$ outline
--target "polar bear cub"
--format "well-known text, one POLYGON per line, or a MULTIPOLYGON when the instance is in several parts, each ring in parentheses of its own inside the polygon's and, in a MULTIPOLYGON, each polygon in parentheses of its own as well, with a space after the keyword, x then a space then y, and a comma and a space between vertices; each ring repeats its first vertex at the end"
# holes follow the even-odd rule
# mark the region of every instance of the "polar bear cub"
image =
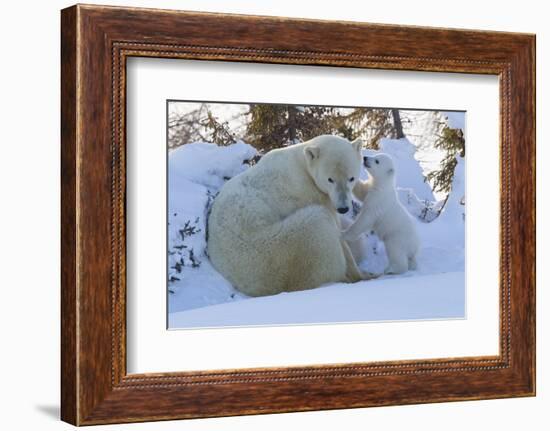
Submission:
POLYGON ((384 272, 388 274, 400 274, 417 268, 416 258, 420 247, 420 243, 413 220, 407 211, 399 201, 396 190, 395 179, 395 170, 393 161, 389 155, 379 154, 375 156, 364 157, 363 162, 369 174, 369 179, 365 182, 357 182, 352 192, 364 203, 362 209, 354 223, 343 233, 343 239, 347 241, 354 241, 363 233, 373 231, 384 242, 389 262, 384 272))

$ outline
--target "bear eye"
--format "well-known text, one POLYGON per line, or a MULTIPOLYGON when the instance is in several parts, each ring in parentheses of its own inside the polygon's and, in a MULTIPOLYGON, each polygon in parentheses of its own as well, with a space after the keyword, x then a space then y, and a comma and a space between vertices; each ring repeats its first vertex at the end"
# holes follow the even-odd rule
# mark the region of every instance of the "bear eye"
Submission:
POLYGON ((349 182, 353 182, 355 178, 353 177, 352 176, 349 180, 349 182))
POLYGON ((333 179, 332 178, 328 178, 329 183, 334 183, 333 179))
POLYGON ((376 160, 376 164, 379 164, 379 162, 380 161, 376 160))

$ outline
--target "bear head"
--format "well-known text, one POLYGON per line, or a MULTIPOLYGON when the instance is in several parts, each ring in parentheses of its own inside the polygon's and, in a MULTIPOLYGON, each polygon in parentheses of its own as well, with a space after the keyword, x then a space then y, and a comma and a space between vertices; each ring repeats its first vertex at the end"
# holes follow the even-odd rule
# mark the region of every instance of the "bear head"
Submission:
POLYGON ((383 153, 372 156, 367 156, 363 157, 363 163, 369 174, 371 176, 375 179, 380 180, 387 178, 393 180, 395 174, 395 170, 393 160, 389 155, 383 153))
POLYGON ((319 190, 328 195, 333 206, 341 214, 345 214, 350 210, 352 203, 352 189, 360 174, 363 141, 357 139, 352 142, 340 137, 329 135, 322 135, 305 143, 304 152, 308 172, 319 190))

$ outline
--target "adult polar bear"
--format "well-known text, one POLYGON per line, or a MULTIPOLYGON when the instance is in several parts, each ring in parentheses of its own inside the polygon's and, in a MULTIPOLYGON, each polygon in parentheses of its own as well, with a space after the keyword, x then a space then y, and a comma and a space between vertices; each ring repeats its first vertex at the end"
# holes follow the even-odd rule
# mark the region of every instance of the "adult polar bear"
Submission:
POLYGON ((351 207, 352 189, 360 173, 362 157, 361 153, 362 143, 359 139, 351 143, 345 139, 329 135, 321 135, 307 142, 271 151, 262 158, 259 163, 228 181, 214 201, 208 222, 208 253, 213 266, 241 292, 251 296, 273 295, 281 292, 311 289, 326 283, 339 282, 355 282, 366 277, 358 268, 347 243, 341 239, 340 224, 337 212, 344 215, 351 207))

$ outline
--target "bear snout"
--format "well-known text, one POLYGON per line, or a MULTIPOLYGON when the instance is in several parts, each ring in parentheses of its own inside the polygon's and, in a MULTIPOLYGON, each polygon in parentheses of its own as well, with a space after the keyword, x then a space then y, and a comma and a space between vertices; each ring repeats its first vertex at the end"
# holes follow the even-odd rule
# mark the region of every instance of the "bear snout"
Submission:
POLYGON ((337 209, 338 213, 342 214, 346 214, 349 210, 349 207, 341 207, 337 209))
POLYGON ((363 158, 364 166, 368 168, 370 167, 369 157, 367 156, 366 156, 363 158))

